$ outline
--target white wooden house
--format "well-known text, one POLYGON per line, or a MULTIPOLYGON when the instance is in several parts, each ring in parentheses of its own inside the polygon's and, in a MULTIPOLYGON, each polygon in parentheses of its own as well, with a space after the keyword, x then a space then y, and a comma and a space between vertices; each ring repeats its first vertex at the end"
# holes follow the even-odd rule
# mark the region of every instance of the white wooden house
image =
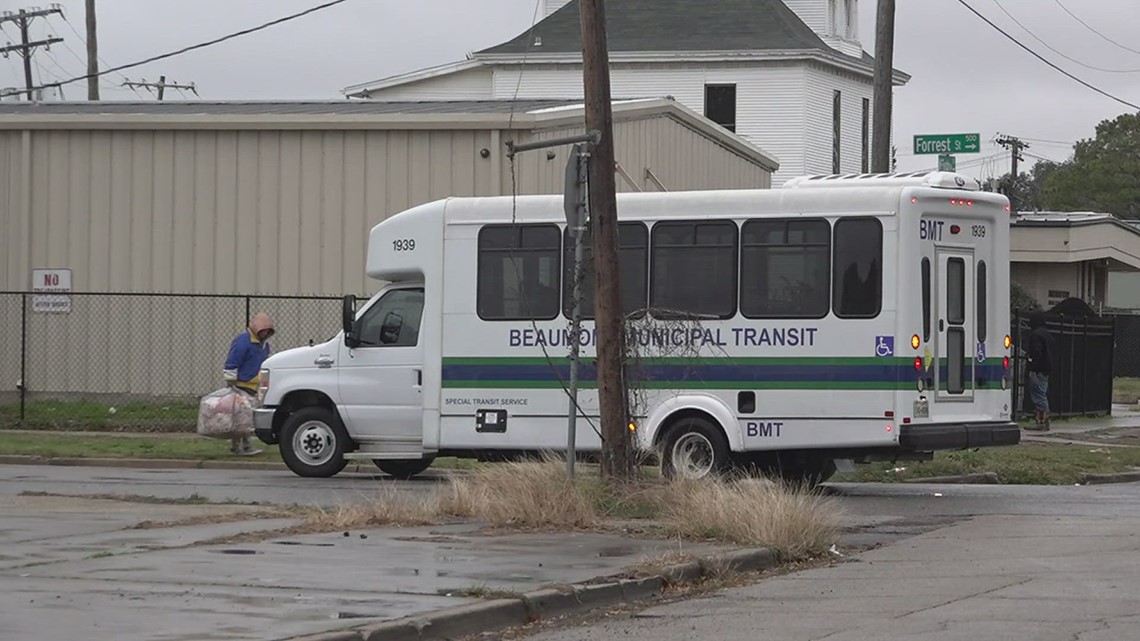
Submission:
MULTIPOLYGON (((863 50, 858 31, 858 0, 607 0, 606 6, 612 89, 615 99, 670 96, 775 156, 780 163, 773 186, 797 175, 865 172, 869 170, 874 60, 863 50)), ((583 98, 579 7, 577 0, 546 0, 546 17, 526 32, 509 41, 469 55, 466 60, 352 86, 344 89, 348 97, 387 101, 540 98, 583 98)), ((904 85, 910 77, 896 70, 894 84, 904 85)))

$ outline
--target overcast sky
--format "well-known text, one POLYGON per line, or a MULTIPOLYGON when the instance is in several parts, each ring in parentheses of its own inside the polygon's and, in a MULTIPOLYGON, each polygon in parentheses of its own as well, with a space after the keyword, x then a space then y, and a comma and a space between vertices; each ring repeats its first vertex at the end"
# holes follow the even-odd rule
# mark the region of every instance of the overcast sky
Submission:
MULTIPOLYGON (((350 0, 338 6, 238 39, 103 78, 104 99, 134 99, 135 95, 119 86, 125 78, 195 82, 202 99, 339 99, 345 86, 464 58, 467 53, 510 39, 530 26, 536 0, 350 0)), ((911 156, 911 137, 918 133, 979 133, 986 142, 981 154, 957 157, 962 172, 983 177, 1008 169, 1008 154, 989 142, 998 132, 1046 142, 1032 142, 1028 153, 1063 161, 1071 151, 1066 144, 1093 135, 1096 123, 1131 110, 1073 82, 1037 60, 972 15, 956 0, 899 0, 896 22, 895 66, 913 75, 911 83, 895 92, 895 128, 900 170, 921 169, 936 164, 935 156, 911 156)), ((111 66, 135 61, 242 29, 319 4, 319 0, 98 0, 100 57, 111 66)), ((1045 57, 1083 79, 1133 103, 1140 103, 1140 55, 1117 47, 1080 24, 1054 0, 967 0, 978 10, 1045 57), (1096 72, 1051 51, 1042 42, 1085 65, 1133 73, 1096 72), (1002 7, 1038 37, 1038 41, 1002 12, 1002 7)), ((51 34, 65 38, 65 43, 35 56, 37 81, 77 76, 83 72, 84 0, 61 0, 68 22, 54 16, 34 23, 33 38, 51 34)), ((1135 0, 1059 0, 1092 27, 1127 47, 1140 51, 1140 3, 1135 0)), ((860 26, 865 49, 873 53, 875 0, 862 0, 860 26)), ((0 62, 0 87, 22 85, 23 74, 17 56, 0 62)), ((0 11, 51 3, 0 0, 0 11)), ((86 94, 85 84, 66 85, 65 98, 82 99, 86 94)), ((0 41, 16 41, 18 34, 9 23, 0 41)))

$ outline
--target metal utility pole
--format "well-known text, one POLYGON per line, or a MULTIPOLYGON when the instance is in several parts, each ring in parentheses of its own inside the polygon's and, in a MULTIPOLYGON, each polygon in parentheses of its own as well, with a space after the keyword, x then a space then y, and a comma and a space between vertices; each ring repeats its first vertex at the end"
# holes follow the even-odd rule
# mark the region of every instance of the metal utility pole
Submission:
POLYGON ((612 106, 605 19, 604 0, 580 0, 581 28, 583 50, 586 129, 601 132, 601 140, 593 149, 589 172, 589 206, 591 214, 592 257, 595 274, 595 306, 597 373, 602 435, 602 474, 617 479, 630 479, 636 473, 623 373, 624 347, 624 321, 620 299, 617 251, 617 227, 615 161, 612 106))
POLYGON ((876 22, 876 33, 874 83, 872 173, 886 173, 891 171, 891 131, 893 92, 893 58, 895 19, 895 0, 878 0, 878 8, 876 22))
POLYGON ((95 0, 86 0, 86 31, 88 100, 95 101, 100 100, 99 85, 99 73, 97 47, 97 34, 95 0))
POLYGON ((166 88, 186 90, 193 92, 195 96, 198 96, 195 83, 185 84, 178 84, 174 82, 166 83, 166 76, 162 74, 158 82, 147 82, 144 78, 141 82, 137 82, 128 80, 123 83, 123 86, 134 88, 143 88, 149 91, 153 89, 157 89, 157 99, 161 102, 164 98, 164 93, 166 88))
POLYGON ((588 226, 589 210, 587 187, 590 154, 586 145, 597 145, 601 138, 600 131, 590 131, 584 135, 516 145, 511 141, 507 141, 508 157, 513 158, 518 152, 575 144, 567 165, 564 198, 564 207, 568 229, 572 232, 575 243, 573 302, 570 353, 569 409, 567 443, 567 474, 573 478, 576 458, 576 421, 579 413, 578 396, 578 382, 581 324, 581 271, 584 258, 583 236, 588 226))
POLYGON ((1019 203, 1017 198, 1016 189, 1019 172, 1018 164, 1021 159, 1022 161, 1021 150, 1029 148, 1030 145, 1013 136, 998 136, 995 142, 1004 148, 1011 150, 1011 165, 1010 182, 1007 188, 1007 196, 1010 200, 1011 214, 1016 216, 1019 210, 1019 203))
POLYGON ((37 17, 44 17, 54 14, 62 14, 62 9, 57 6, 51 8, 26 10, 22 9, 17 12, 6 12, 0 16, 0 25, 11 22, 16 23, 21 35, 21 44, 0 47, 0 54, 7 58, 11 52, 15 52, 22 56, 25 76, 25 87, 26 95, 28 102, 34 100, 32 70, 32 56, 35 49, 42 46, 49 51, 52 44, 63 42, 62 38, 50 36, 45 39, 36 41, 30 41, 29 28, 33 19, 37 17))

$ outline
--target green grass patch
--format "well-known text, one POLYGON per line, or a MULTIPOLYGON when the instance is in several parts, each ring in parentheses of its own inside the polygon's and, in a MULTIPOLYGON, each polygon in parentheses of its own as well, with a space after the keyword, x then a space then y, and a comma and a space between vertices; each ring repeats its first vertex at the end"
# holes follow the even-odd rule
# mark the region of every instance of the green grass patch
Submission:
POLYGON ((174 402, 162 404, 137 402, 122 404, 112 404, 83 401, 70 402, 36 401, 26 403, 24 419, 21 423, 19 403, 0 404, 0 427, 8 428, 37 429, 69 431, 180 432, 194 432, 196 425, 198 408, 196 403, 174 402))
MULTIPOLYGON (((266 446, 254 438, 254 446, 264 450, 262 454, 251 457, 239 457, 229 453, 229 440, 210 439, 194 435, 144 434, 127 436, 105 435, 83 435, 65 432, 15 432, 0 430, 0 454, 34 456, 51 458, 171 459, 201 461, 226 460, 238 462, 260 461, 281 462, 278 446, 266 446)), ((474 460, 443 457, 433 463, 433 469, 470 470, 482 465, 474 460)), ((366 465, 367 460, 355 461, 366 465)))
POLYGON ((1130 471, 1140 466, 1140 448, 1103 448, 1075 445, 1025 443, 1013 446, 943 453, 936 453, 934 461, 922 462, 879 463, 858 466, 854 473, 838 474, 831 480, 838 482, 896 482, 940 476, 993 472, 1006 484, 1068 485, 1082 482, 1084 474, 1108 474, 1130 471))
POLYGON ((1140 378, 1119 377, 1114 379, 1113 384, 1113 402, 1124 404, 1136 404, 1140 399, 1140 378))
POLYGON ((82 435, 64 432, 17 433, 0 431, 0 453, 8 455, 22 455, 52 458, 110 458, 133 459, 229 460, 248 461, 281 461, 278 449, 254 443, 265 450, 262 454, 252 457, 237 457, 229 452, 230 441, 193 436, 153 434, 125 436, 105 435, 82 435))

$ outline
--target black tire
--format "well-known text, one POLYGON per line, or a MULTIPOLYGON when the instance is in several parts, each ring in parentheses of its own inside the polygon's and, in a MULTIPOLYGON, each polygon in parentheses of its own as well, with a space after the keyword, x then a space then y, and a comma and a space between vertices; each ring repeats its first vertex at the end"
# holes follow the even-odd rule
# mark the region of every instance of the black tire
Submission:
POLYGON ((809 456, 798 458, 780 458, 774 466, 767 467, 765 471, 768 475, 791 485, 807 486, 813 488, 830 479, 837 471, 834 459, 820 456, 809 456))
POLYGON ((302 477, 325 478, 335 476, 348 464, 343 456, 350 446, 350 438, 338 416, 332 411, 322 407, 307 407, 291 414, 285 421, 281 429, 280 450, 282 458, 290 470, 302 477))
POLYGON ((374 459, 372 461, 382 472, 400 480, 409 480, 428 469, 434 463, 434 457, 427 457, 422 459, 408 460, 396 460, 374 459))
POLYGON ((702 417, 684 417, 677 420, 670 425, 664 437, 661 463, 662 473, 667 478, 702 478, 710 476, 719 476, 731 467, 731 453, 727 439, 718 425, 711 421, 702 417), (699 457, 699 467, 705 468, 705 473, 695 475, 694 465, 685 463, 684 459, 692 460, 694 456, 699 457), (682 469, 678 469, 679 463, 682 469))

